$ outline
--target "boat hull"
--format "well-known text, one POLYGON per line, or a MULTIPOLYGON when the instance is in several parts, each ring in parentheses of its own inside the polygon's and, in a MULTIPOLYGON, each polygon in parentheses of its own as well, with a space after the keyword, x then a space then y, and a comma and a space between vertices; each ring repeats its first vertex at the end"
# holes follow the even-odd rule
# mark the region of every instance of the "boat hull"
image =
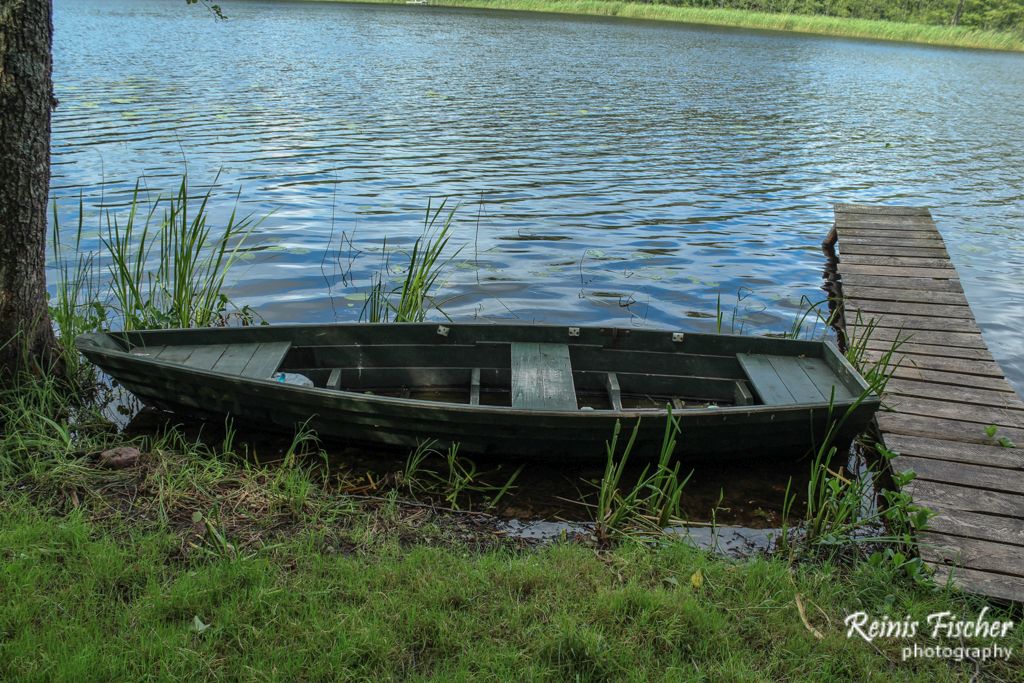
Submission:
MULTIPOLYGON (((304 424, 325 439, 410 448, 425 440, 460 444, 460 453, 489 456, 511 456, 548 460, 603 459, 617 422, 621 422, 622 443, 635 427, 638 431, 634 453, 637 458, 657 458, 668 418, 665 410, 630 411, 600 410, 548 411, 406 399, 284 384, 267 379, 232 376, 159 361, 130 353, 124 345, 126 338, 101 339, 94 336, 79 342, 79 348, 92 361, 148 405, 201 417, 230 417, 240 423, 291 431, 304 424)), ((674 411, 681 428, 677 456, 703 460, 770 457, 801 458, 821 443, 834 419, 845 415, 836 437, 848 440, 864 429, 877 407, 877 398, 871 393, 859 401, 779 406, 756 405, 674 411)), ((292 339, 299 339, 304 331, 289 325, 292 339)), ((180 338, 189 339, 189 332, 179 331, 180 338)), ((247 338, 239 333, 220 337, 247 338)), ((301 359, 303 354, 295 352, 291 357, 301 359)), ((165 334, 161 341, 174 338, 165 334)))

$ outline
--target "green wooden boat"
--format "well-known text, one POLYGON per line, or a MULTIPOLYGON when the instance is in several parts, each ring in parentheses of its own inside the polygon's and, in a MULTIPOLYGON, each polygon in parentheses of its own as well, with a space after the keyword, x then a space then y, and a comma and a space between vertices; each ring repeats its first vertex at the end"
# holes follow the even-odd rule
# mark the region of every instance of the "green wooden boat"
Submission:
POLYGON ((389 324, 285 325, 82 334, 75 342, 83 354, 146 403, 161 408, 204 416, 232 416, 238 421, 290 430, 306 422, 323 437, 408 447, 426 439, 460 443, 462 452, 553 458, 605 458, 605 445, 619 419, 626 433, 641 418, 635 453, 654 456, 659 450, 669 405, 682 424, 679 453, 693 457, 756 457, 771 453, 790 458, 803 456, 825 433, 830 417, 845 416, 840 435, 848 439, 863 430, 879 405, 879 398, 831 343, 746 336, 699 334, 657 330, 537 325, 404 323, 389 324), (298 376, 311 381, 308 387, 279 380, 298 376))

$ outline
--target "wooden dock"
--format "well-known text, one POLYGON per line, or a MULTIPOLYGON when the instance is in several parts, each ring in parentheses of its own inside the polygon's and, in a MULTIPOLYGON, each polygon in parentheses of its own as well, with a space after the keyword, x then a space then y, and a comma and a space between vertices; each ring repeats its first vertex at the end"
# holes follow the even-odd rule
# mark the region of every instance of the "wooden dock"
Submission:
POLYGON ((927 208, 836 204, 834 228, 825 243, 826 250, 838 245, 838 260, 833 291, 843 301, 845 330, 852 340, 865 333, 870 320, 874 325, 867 346, 869 359, 878 359, 896 339, 904 340, 893 360, 899 365, 888 384, 877 419, 886 447, 900 455, 893 460, 894 469, 916 471, 917 477, 908 487, 916 501, 937 513, 928 530, 920 535, 922 557, 935 568, 939 582, 950 577, 964 589, 998 599, 1024 602, 1024 449, 999 445, 1000 437, 1024 447, 1024 405, 987 349, 942 238, 927 208), (986 433, 993 424, 997 429, 994 439, 986 433))

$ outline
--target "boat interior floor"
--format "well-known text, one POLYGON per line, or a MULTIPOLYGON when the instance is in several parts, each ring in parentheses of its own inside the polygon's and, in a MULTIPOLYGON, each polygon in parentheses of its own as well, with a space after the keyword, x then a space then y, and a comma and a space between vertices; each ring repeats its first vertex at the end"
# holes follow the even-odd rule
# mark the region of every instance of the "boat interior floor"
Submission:
POLYGON ((677 409, 756 405, 794 405, 848 399, 853 395, 823 358, 739 353, 732 357, 643 352, 642 363, 629 364, 637 354, 580 347, 568 344, 532 342, 490 343, 454 348, 363 346, 303 347, 286 342, 258 343, 134 347, 130 353, 196 368, 257 379, 269 379, 280 370, 306 375, 316 388, 472 405, 491 405, 541 411, 662 409, 668 404, 677 409))

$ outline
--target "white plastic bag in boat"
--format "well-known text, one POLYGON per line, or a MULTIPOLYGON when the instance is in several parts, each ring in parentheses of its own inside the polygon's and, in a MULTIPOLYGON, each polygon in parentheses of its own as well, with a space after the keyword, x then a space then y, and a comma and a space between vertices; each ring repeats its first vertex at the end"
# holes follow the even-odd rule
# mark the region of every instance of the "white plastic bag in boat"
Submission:
POLYGON ((278 372, 280 373, 275 373, 271 379, 281 383, 305 387, 314 387, 314 382, 307 377, 301 374, 294 373, 278 372))

